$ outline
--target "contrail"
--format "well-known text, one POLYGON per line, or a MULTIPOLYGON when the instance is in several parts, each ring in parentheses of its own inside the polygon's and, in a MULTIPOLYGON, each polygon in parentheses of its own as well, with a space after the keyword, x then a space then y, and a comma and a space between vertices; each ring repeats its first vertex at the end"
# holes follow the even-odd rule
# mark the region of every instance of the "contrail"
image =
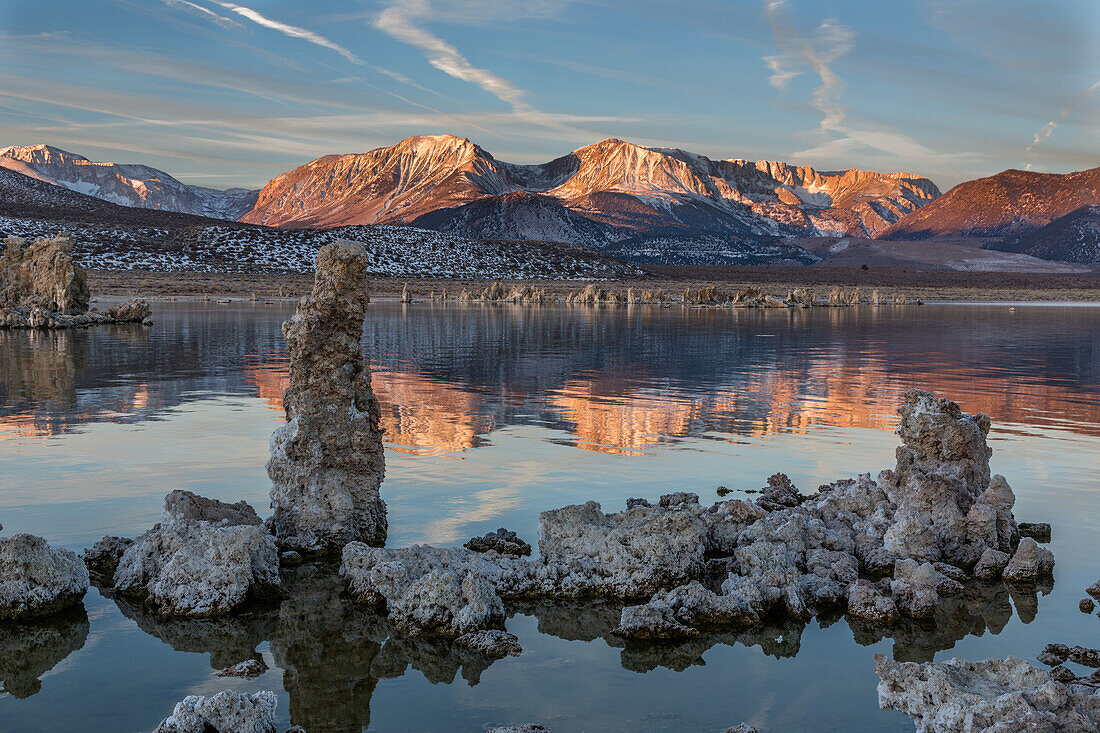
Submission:
POLYGON ((259 25, 279 32, 289 37, 305 40, 315 45, 335 51, 349 61, 359 65, 366 65, 366 63, 350 50, 310 30, 273 20, 248 7, 215 0, 218 5, 247 19, 259 25))
POLYGON ((197 4, 188 0, 163 0, 166 5, 184 8, 202 17, 212 21, 225 28, 238 30, 243 29, 242 25, 231 19, 220 15, 207 8, 197 4))

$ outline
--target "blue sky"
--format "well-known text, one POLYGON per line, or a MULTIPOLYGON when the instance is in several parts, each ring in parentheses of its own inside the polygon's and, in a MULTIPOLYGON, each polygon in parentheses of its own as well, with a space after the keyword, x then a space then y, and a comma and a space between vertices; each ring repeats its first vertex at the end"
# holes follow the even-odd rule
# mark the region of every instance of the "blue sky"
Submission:
POLYGON ((917 172, 943 187, 1011 167, 1060 172, 1100 166, 1100 3, 1096 0, 623 0, 47 0, 0 0, 0 146, 49 143, 94 159, 149 163, 193 184, 259 186, 272 176, 323 154, 366 151, 412 135, 447 132, 469 137, 503 161, 540 163, 611 135, 643 144, 679 147, 715 158, 776 159, 828 169, 852 167, 917 172))

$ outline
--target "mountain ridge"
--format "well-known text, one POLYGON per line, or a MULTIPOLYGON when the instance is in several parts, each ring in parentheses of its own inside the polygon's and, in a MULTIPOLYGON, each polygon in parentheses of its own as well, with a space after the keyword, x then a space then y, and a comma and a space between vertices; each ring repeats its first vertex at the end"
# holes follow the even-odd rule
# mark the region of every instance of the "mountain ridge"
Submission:
POLYGON ((321 157, 273 178, 261 191, 253 208, 240 220, 282 227, 428 223, 441 230, 471 235, 505 237, 515 234, 506 227, 490 230, 491 222, 504 222, 504 210, 515 216, 525 204, 538 210, 521 214, 526 220, 553 219, 552 232, 526 228, 525 237, 548 240, 548 233, 574 243, 586 243, 594 230, 610 243, 642 236, 812 236, 832 234, 872 235, 940 195, 931 180, 901 172, 885 174, 854 170, 824 172, 774 161, 715 160, 677 148, 646 147, 611 137, 537 166, 502 162, 467 138, 437 135, 408 137, 394 145, 362 153, 321 157), (573 222, 577 226, 561 228, 561 222, 573 222), (519 193, 535 194, 530 198, 515 197, 519 193), (577 215, 601 226, 579 221, 577 215))
POLYGON ((147 165, 92 161, 85 157, 47 144, 12 146, 0 149, 0 166, 67 189, 117 204, 137 208, 156 209, 220 219, 235 220, 254 205, 257 191, 240 188, 222 190, 185 184, 167 173, 147 165))
POLYGON ((1031 233, 1084 206, 1100 203, 1100 167, 1063 174, 1049 173, 1009 169, 993 175, 960 183, 935 201, 897 222, 881 234, 879 238, 912 240, 939 237, 955 237, 997 239, 1007 242, 1031 233))

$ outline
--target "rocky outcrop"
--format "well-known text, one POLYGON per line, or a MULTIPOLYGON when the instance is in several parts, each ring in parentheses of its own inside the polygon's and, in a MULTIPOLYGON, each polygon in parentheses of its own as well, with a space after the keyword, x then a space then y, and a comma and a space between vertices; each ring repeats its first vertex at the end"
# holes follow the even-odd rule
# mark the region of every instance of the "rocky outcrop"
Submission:
POLYGON ((1020 522, 1018 525, 1018 531, 1020 536, 1033 538, 1036 542, 1047 543, 1051 542, 1052 532, 1050 523, 1030 522, 1020 522))
POLYGON ((72 256, 74 238, 65 232, 51 238, 38 238, 31 241, 21 237, 10 237, 4 240, 4 251, 0 259, 0 328, 54 329, 91 326, 99 324, 140 323, 150 316, 148 302, 140 298, 100 313, 89 311, 90 296, 85 271, 74 263, 72 256))
POLYGON ((990 427, 989 416, 963 414, 957 404, 922 391, 910 391, 905 397, 898 434, 905 444, 897 449, 897 468, 880 476, 880 482, 888 498, 896 507, 892 525, 884 536, 885 549, 900 557, 934 562, 943 561, 965 569, 972 569, 986 547, 1007 551, 1018 535, 1011 511, 1015 496, 1002 476, 990 477, 989 459, 992 452, 985 439, 990 427))
POLYGON ((485 555, 467 550, 419 545, 397 550, 368 547, 365 543, 353 542, 344 547, 340 573, 347 580, 349 593, 355 600, 384 610, 388 621, 400 631, 410 635, 440 636, 456 638, 482 629, 503 629, 505 614, 502 595, 519 593, 523 566, 517 561, 487 559, 485 555))
POLYGON ((217 672, 217 677, 236 677, 249 679, 257 677, 265 673, 268 669, 266 663, 261 659, 250 659, 222 669, 217 672))
POLYGON ((593 501, 540 513, 539 547, 545 591, 572 596, 595 595, 628 598, 647 596, 687 581, 699 575, 704 567, 704 550, 708 529, 702 518, 697 496, 680 494, 674 504, 666 499, 663 506, 635 506, 619 513, 605 514, 598 503, 593 501))
POLYGON ((1047 549, 1039 546, 1034 539, 1029 537, 1022 540, 1012 558, 1004 568, 1002 576, 1006 581, 1031 583, 1051 575, 1055 562, 1053 553, 1047 549))
POLYGON ((290 357, 289 384, 283 399, 288 422, 273 433, 267 470, 271 480, 272 529, 282 548, 310 552, 338 550, 353 541, 379 546, 385 543, 387 531, 386 507, 378 492, 385 471, 379 406, 371 388, 369 367, 362 355, 361 338, 368 297, 367 280, 368 259, 362 246, 343 239, 319 250, 313 292, 300 301, 295 315, 282 326, 290 357))
MULTIPOLYGON (((874 479, 868 474, 822 486, 814 496, 802 495, 784 474, 773 474, 757 502, 732 499, 703 508, 695 494, 679 492, 663 496, 655 505, 644 499, 630 499, 624 511, 606 514, 596 501, 541 513, 537 560, 422 546, 381 551, 356 543, 345 548, 341 571, 354 598, 384 608, 389 620, 405 633, 458 636, 479 629, 501 628, 506 603, 529 597, 644 600, 622 610, 616 634, 633 639, 694 638, 705 632, 749 627, 772 615, 803 621, 828 611, 848 611, 855 626, 886 625, 904 631, 918 621, 939 624, 939 610, 946 605, 965 606, 974 586, 1001 580, 1036 582, 1049 576, 1054 558, 1028 538, 1020 541, 1012 511, 1015 497, 1004 478, 989 473, 988 416, 963 414, 956 404, 917 390, 906 394, 902 408, 897 466, 874 479)), ((1019 589, 1019 614, 1032 614, 1033 596, 1019 589)))
POLYGON ((275 733, 275 715, 278 699, 274 692, 264 691, 248 694, 227 690, 210 696, 189 695, 176 705, 171 715, 163 720, 153 733, 275 733))
POLYGON ((487 729, 487 733, 552 733, 552 729, 543 725, 534 723, 528 723, 514 726, 499 726, 487 729))
POLYGON ((244 502, 229 504, 177 490, 167 495, 161 521, 127 548, 120 557, 111 585, 119 593, 144 600, 164 615, 207 617, 232 613, 250 601, 266 599, 277 595, 280 582, 278 553, 274 538, 267 531, 253 509, 244 502))
POLYGON ((7 539, 0 539, 0 621, 25 619, 57 612, 80 603, 89 587, 89 574, 84 564, 76 554, 68 550, 50 547, 44 538, 26 534, 19 534, 7 539))
POLYGON ((487 533, 483 536, 472 538, 465 543, 464 547, 475 552, 495 552, 502 555, 513 556, 529 556, 533 550, 530 544, 518 537, 516 533, 501 526, 496 531, 487 533))
MULTIPOLYGON (((772 477, 757 503, 764 516, 743 515, 746 522, 721 535, 712 526, 705 554, 731 556, 724 562, 729 573, 718 594, 704 588, 691 589, 690 597, 705 598, 705 608, 736 609, 725 618, 748 621, 777 609, 793 617, 808 617, 828 608, 845 609, 860 622, 892 624, 903 618, 930 618, 944 599, 962 593, 966 582, 999 580, 1006 567, 1005 580, 1033 582, 1050 574, 1054 557, 1028 539, 1020 542, 1012 512, 1014 497, 1004 478, 989 475, 988 416, 963 414, 956 404, 917 390, 906 393, 898 432, 904 444, 897 449, 897 466, 874 479, 868 475, 823 486, 815 497, 805 497, 780 473, 772 477), (1012 551, 1020 557, 1017 570, 1009 561, 1012 551)), ((645 608, 624 608, 621 632, 652 638, 663 626, 671 636, 684 636, 684 627, 699 628, 694 614, 668 602, 687 587, 654 597, 645 608)), ((719 503, 703 516, 704 522, 735 507, 732 502, 719 503)), ((702 614, 703 623, 715 621, 702 614)))
POLYGON ((954 658, 942 663, 893 662, 880 653, 875 658, 880 708, 900 711, 912 717, 918 733, 937 733, 941 731, 966 731, 974 733, 999 733, 1005 731, 1083 732, 1100 730, 1100 692, 1096 687, 1073 683, 1066 684, 1055 680, 1050 673, 1017 658, 974 662, 954 658))
POLYGON ((71 654, 84 646, 89 632, 89 619, 83 607, 76 607, 51 616, 24 621, 0 623, 0 693, 6 692, 17 698, 26 698, 37 693, 41 688, 40 678, 71 654))
POLYGON ((9 237, 4 242, 4 252, 0 259, 0 307, 5 309, 22 308, 36 308, 55 313, 69 315, 87 312, 90 297, 85 271, 73 262, 72 251, 75 241, 71 234, 61 233, 51 238, 40 238, 30 241, 21 237, 9 237))

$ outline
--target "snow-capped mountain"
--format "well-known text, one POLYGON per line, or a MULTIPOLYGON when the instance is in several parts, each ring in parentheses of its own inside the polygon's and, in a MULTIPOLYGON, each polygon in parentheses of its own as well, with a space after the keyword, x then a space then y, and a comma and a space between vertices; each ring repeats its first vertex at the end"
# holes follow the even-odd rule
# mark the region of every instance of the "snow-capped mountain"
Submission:
POLYGON ((167 173, 145 165, 93 162, 84 157, 47 145, 0 148, 0 166, 67 189, 125 206, 178 212, 221 219, 235 220, 255 205, 257 191, 238 188, 222 190, 184 184, 167 173))
POLYGON ((542 242, 480 240, 406 226, 352 226, 322 229, 283 229, 222 221, 176 212, 120 206, 0 167, 0 243, 8 236, 37 237, 52 236, 64 229, 76 238, 76 261, 92 270, 149 270, 162 272, 265 273, 311 272, 318 248, 341 237, 359 242, 367 249, 371 274, 382 277, 426 277, 590 280, 640 276, 640 269, 579 245, 542 242))
POLYGON ((940 194, 930 180, 907 173, 882 174, 855 170, 827 172, 768 161, 714 160, 684 150, 646 147, 611 138, 538 166, 503 163, 469 140, 449 135, 411 137, 393 146, 364 153, 322 157, 273 179, 261 190, 255 207, 240 220, 277 226, 335 226, 349 224, 405 223, 473 236, 565 241, 599 246, 641 236, 677 237, 718 236, 873 236, 940 194))

